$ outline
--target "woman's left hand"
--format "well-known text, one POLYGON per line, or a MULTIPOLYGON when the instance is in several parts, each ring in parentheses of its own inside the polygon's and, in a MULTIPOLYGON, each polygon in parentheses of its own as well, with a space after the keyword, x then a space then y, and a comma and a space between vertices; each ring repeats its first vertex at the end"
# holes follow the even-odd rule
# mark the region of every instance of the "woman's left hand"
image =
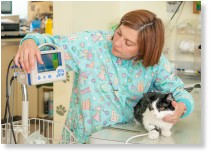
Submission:
POLYGON ((172 115, 166 115, 163 119, 164 122, 172 123, 175 124, 183 113, 185 108, 183 104, 182 103, 178 103, 174 101, 173 100, 172 105, 175 109, 174 114, 172 115))

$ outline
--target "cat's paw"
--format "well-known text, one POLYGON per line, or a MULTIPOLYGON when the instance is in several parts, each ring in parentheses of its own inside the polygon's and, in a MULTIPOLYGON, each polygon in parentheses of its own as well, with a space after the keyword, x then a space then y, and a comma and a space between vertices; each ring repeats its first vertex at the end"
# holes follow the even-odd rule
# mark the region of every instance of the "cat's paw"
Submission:
POLYGON ((161 135, 167 137, 171 136, 171 131, 169 130, 162 130, 161 133, 161 135))
POLYGON ((151 130, 153 131, 149 131, 148 138, 151 139, 157 139, 159 136, 159 132, 155 130, 151 130))
POLYGON ((134 116, 133 121, 134 122, 137 124, 140 124, 135 118, 134 116))

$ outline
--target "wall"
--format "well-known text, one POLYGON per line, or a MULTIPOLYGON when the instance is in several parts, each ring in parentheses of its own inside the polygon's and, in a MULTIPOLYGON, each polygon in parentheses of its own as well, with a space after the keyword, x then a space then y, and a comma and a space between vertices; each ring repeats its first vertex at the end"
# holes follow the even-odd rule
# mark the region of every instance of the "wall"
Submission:
POLYGON ((96 2, 98 1, 92 2, 77 2, 75 1, 71 2, 65 1, 67 2, 55 2, 54 0, 53 4, 53 8, 54 20, 56 20, 56 22, 54 22, 54 30, 53 28, 54 35, 58 34, 62 34, 66 35, 77 32, 91 30, 110 30, 113 25, 119 21, 120 17, 120 8, 121 2, 96 2))
POLYGON ((106 30, 111 29, 110 24, 116 20, 119 19, 120 15, 120 2, 106 2, 98 1, 100 2, 95 1, 93 2, 73 2, 72 13, 72 18, 73 22, 72 26, 73 30, 72 32, 77 32, 91 30, 106 30))
POLYGON ((12 1, 12 14, 15 15, 19 15, 19 18, 22 19, 27 19, 28 18, 27 14, 28 10, 28 6, 29 2, 27 1, 12 1))

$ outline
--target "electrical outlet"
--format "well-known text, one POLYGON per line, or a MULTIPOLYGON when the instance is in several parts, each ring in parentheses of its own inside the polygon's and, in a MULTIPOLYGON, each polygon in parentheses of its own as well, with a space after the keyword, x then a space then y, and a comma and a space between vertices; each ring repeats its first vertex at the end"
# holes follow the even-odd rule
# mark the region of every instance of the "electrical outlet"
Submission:
POLYGON ((171 18, 171 13, 167 13, 167 17, 170 18, 171 18))
MULTIPOLYGON (((166 6, 167 13, 174 13, 177 9, 179 5, 180 2, 178 1, 166 1, 167 5, 166 6)), ((178 10, 177 12, 179 12, 178 10)))

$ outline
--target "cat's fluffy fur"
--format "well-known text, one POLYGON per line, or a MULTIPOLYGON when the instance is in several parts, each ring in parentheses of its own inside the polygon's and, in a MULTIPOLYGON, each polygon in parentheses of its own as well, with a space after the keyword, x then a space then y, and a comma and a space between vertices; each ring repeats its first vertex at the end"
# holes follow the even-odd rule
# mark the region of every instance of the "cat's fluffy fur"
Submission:
POLYGON ((162 120, 166 115, 171 114, 173 114, 175 109, 172 105, 171 102, 175 100, 174 99, 172 95, 172 93, 166 94, 152 92, 150 93, 145 93, 144 96, 137 104, 134 108, 134 121, 137 123, 142 123, 144 126, 149 132, 148 138, 153 139, 157 139, 159 136, 159 131, 161 134, 162 135, 167 137, 171 135, 171 131, 170 130, 174 124, 165 122, 162 120))

